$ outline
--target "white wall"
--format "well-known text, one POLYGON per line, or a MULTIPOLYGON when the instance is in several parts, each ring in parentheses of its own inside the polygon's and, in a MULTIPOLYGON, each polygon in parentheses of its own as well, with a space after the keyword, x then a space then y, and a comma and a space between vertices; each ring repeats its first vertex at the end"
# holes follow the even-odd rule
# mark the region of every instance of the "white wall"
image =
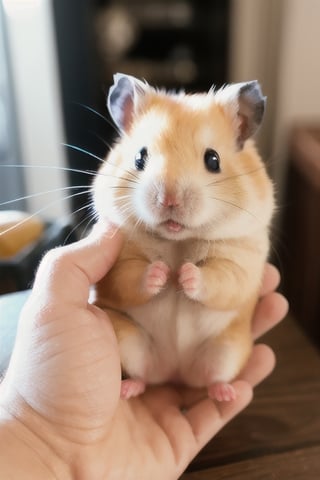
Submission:
MULTIPOLYGON (((289 131, 293 123, 316 121, 320 128, 320 30, 319 26, 320 18, 320 0, 283 0, 284 6, 284 14, 282 19, 283 31, 282 35, 280 63, 278 69, 278 97, 277 114, 275 119, 274 142, 275 140, 274 157, 285 158, 289 131)), ((285 162, 280 162, 277 171, 280 181, 285 173, 285 162)))
POLYGON ((277 72, 281 31, 281 24, 283 0, 233 0, 231 4, 231 28, 229 68, 230 80, 235 82, 258 79, 261 84, 264 93, 268 98, 266 113, 262 128, 258 138, 260 148, 264 157, 268 159, 271 155, 274 120, 277 103, 277 72))
POLYGON ((273 171, 280 190, 283 184, 286 166, 286 151, 288 143, 288 134, 292 125, 297 122, 316 120, 320 127, 320 0, 232 0, 232 19, 230 75, 232 82, 256 77, 260 80, 268 98, 267 118, 262 130, 261 141, 263 152, 273 164, 273 171))
POLYGON ((3 3, 10 58, 18 128, 20 138, 22 163, 27 167, 23 169, 25 176, 26 193, 30 195, 27 201, 27 209, 31 214, 38 213, 46 219, 51 219, 66 215, 69 211, 69 203, 62 200, 67 196, 65 188, 68 184, 67 175, 63 169, 66 165, 65 154, 62 145, 64 138, 62 113, 53 25, 52 20, 51 1, 37 0, 4 0, 3 3), (47 191, 53 191, 45 195, 37 195, 47 191))

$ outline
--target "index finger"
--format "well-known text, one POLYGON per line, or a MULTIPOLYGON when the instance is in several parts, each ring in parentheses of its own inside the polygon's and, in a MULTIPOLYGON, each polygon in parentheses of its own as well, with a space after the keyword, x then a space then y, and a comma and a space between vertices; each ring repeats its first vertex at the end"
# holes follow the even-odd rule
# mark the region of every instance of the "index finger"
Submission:
POLYGON ((265 266, 260 295, 263 296, 271 292, 276 289, 279 285, 280 281, 280 275, 278 270, 275 266, 268 262, 265 266))

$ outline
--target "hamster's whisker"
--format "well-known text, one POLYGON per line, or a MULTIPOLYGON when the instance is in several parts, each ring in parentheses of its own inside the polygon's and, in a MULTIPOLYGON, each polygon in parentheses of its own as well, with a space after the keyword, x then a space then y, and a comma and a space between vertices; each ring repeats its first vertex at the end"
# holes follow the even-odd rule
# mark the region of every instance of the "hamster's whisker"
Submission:
POLYGON ((227 200, 216 197, 210 197, 211 199, 222 202, 229 205, 234 207, 243 211, 254 218, 256 220, 260 222, 260 220, 258 217, 248 210, 242 207, 235 203, 228 201, 227 200))
MULTIPOLYGON (((90 135, 92 135, 99 139, 108 149, 109 150, 111 150, 112 146, 112 145, 107 142, 104 138, 95 132, 91 130, 88 131, 92 134, 90 135)), ((102 161, 105 162, 105 160, 102 161)))
POLYGON ((105 177, 114 178, 117 180, 123 180, 123 181, 138 185, 139 185, 139 182, 133 177, 134 178, 129 178, 122 176, 120 176, 113 174, 102 172, 100 172, 99 175, 105 177))
POLYGON ((130 237, 132 238, 133 235, 140 225, 143 223, 141 218, 139 216, 136 221, 133 227, 130 232, 130 237))
POLYGON ((126 206, 124 205, 120 207, 119 206, 119 211, 120 215, 126 219, 126 221, 132 216, 133 212, 133 211, 130 206, 126 206))
POLYGON ((96 172, 92 170, 88 170, 89 173, 94 175, 95 176, 106 177, 113 178, 117 180, 121 180, 135 184, 138 184, 138 182, 137 182, 133 179, 120 176, 119 176, 112 174, 98 171, 96 172))
POLYGON ((130 216, 134 211, 130 203, 126 202, 126 203, 118 205, 119 212, 121 216, 125 216, 128 220, 130 216))
POLYGON ((132 183, 137 185, 139 184, 135 179, 129 178, 123 176, 119 176, 114 174, 103 172, 97 172, 96 175, 99 176, 110 178, 113 178, 117 180, 122 180, 126 182, 132 183))
POLYGON ((116 202, 117 200, 117 206, 122 209, 130 210, 133 212, 134 210, 131 203, 132 198, 131 195, 124 195, 117 197, 116 202))
POLYGON ((122 214, 126 214, 128 212, 133 212, 133 211, 132 207, 130 203, 126 202, 127 203, 124 203, 120 205, 118 205, 119 211, 122 214))
POLYGON ((90 193, 91 190, 86 190, 84 191, 72 194, 48 203, 48 204, 40 209, 39 209, 34 213, 25 218, 16 224, 12 226, 1 232, 0 231, 0 236, 1 236, 8 232, 13 230, 21 225, 22 225, 30 219, 35 217, 49 208, 54 205, 62 201, 64 201, 77 196, 85 194, 90 193))
MULTIPOLYGON (((124 176, 120 176, 112 174, 106 174, 102 173, 101 175, 111 178, 115 178, 117 180, 123 180, 124 182, 128 182, 132 184, 139 185, 139 182, 132 178, 128 178, 124 176)), ((125 185, 122 185, 122 187, 125 187, 125 185)))
POLYGON ((72 102, 75 104, 82 107, 83 108, 93 113, 103 119, 104 121, 112 126, 114 126, 114 124, 103 115, 99 112, 91 107, 85 104, 78 102, 72 102))
POLYGON ((119 166, 119 165, 113 163, 112 164, 108 158, 105 162, 107 166, 108 165, 109 165, 115 168, 116 168, 120 169, 126 173, 127 173, 137 180, 139 180, 139 176, 133 172, 129 170, 119 166))
POLYGON ((132 186, 123 186, 113 185, 109 185, 108 188, 115 189, 126 189, 130 190, 131 189, 136 190, 136 187, 132 186))
POLYGON ((35 193, 33 194, 27 195, 10 200, 5 201, 0 203, 0 206, 8 205, 19 201, 26 200, 33 198, 34 198, 48 194, 60 192, 67 190, 77 189, 84 188, 88 188, 88 185, 78 185, 76 186, 71 186, 58 188, 44 191, 35 193))
POLYGON ((121 133, 119 129, 113 122, 96 110, 89 106, 81 103, 79 102, 72 102, 77 105, 78 105, 96 115, 100 118, 102 119, 110 126, 115 130, 118 135, 121 135, 121 133))
POLYGON ((92 200, 91 200, 87 202, 82 206, 70 213, 72 214, 70 215, 74 215, 82 211, 83 210, 88 209, 89 207, 93 208, 93 204, 92 200))
POLYGON ((33 165, 11 164, 1 164, 0 168, 17 168, 30 169, 28 168, 35 169, 33 168, 41 169, 58 170, 62 171, 79 173, 84 174, 90 176, 94 176, 99 175, 99 172, 95 172, 91 170, 76 169, 74 168, 58 166, 50 165, 33 165))
POLYGON ((72 149, 89 156, 97 160, 102 163, 104 163, 104 159, 93 153, 78 146, 70 144, 64 143, 62 143, 62 145, 68 148, 72 149))
MULTIPOLYGON (((120 177, 110 174, 105 173, 98 171, 92 170, 88 170, 66 167, 50 165, 34 165, 12 164, 0 164, 0 168, 11 168, 34 169, 43 169, 63 171, 70 172, 78 173, 94 177, 98 176, 102 176, 104 177, 109 176, 117 179, 120 177)), ((121 169, 127 173, 131 175, 138 180, 138 178, 131 172, 125 169, 121 169)), ((124 177, 123 180, 134 182, 134 180, 128 179, 124 177)))
POLYGON ((120 200, 128 200, 126 199, 130 200, 132 198, 131 195, 127 194, 129 195, 124 195, 124 194, 118 197, 117 198, 118 202, 120 200))
POLYGON ((209 186, 212 187, 211 193, 212 192, 221 194, 225 194, 234 198, 235 202, 238 198, 238 197, 243 195, 243 189, 238 188, 233 185, 227 184, 228 185, 220 184, 216 187, 212 185, 209 186))
POLYGON ((97 214, 94 212, 93 212, 91 213, 84 218, 88 220, 86 227, 85 225, 85 227, 83 231, 82 238, 83 238, 88 235, 87 230, 88 232, 89 226, 90 228, 92 224, 97 222, 98 218, 97 214))
MULTIPOLYGON (((88 220, 88 216, 91 222, 92 220, 92 216, 94 219, 95 213, 96 212, 90 212, 83 219, 74 226, 67 236, 64 241, 64 245, 65 245, 71 236, 82 224, 88 220)), ((92 201, 88 202, 86 204, 72 212, 71 215, 74 215, 90 207, 92 207, 92 201)))
POLYGON ((211 186, 224 183, 224 182, 240 177, 253 174, 260 171, 264 169, 264 167, 262 166, 252 170, 238 174, 230 176, 224 179, 218 180, 211 182, 205 186, 211 186))

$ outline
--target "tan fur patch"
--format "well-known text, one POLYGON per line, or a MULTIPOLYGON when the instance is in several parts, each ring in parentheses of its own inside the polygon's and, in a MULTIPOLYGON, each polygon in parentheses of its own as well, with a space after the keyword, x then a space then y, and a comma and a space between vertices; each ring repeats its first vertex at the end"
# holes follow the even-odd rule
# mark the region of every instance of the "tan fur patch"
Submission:
POLYGON ((126 336, 135 335, 137 325, 144 331, 148 340, 142 349, 135 351, 143 340, 133 341, 126 356, 128 374, 142 376, 147 383, 162 382, 174 378, 182 378, 191 385, 204 386, 215 379, 228 381, 239 372, 247 358, 251 347, 250 322, 269 246, 268 230, 273 208, 273 188, 262 161, 252 140, 246 141, 242 150, 238 148, 236 139, 238 120, 234 115, 235 106, 225 108, 220 100, 216 101, 213 93, 192 95, 171 95, 151 90, 144 95, 130 128, 115 147, 97 177, 94 186, 95 203, 98 214, 120 225, 126 238, 120 257, 110 272, 97 286, 97 303, 102 307, 123 311, 128 317, 113 319, 118 337, 123 342, 126 336), (152 297, 143 290, 145 272, 149 265, 158 260, 165 262, 170 269, 170 276, 158 295, 152 297), (190 261, 199 267, 200 287, 193 298, 183 290, 179 282, 180 267, 190 261), (216 149, 220 158, 220 174, 209 171, 204 162, 204 154, 207 148, 216 149), (139 171, 135 166, 135 157, 142 147, 147 149, 148 157, 144 168, 139 171), (135 369, 130 373, 130 354, 135 369), (204 340, 201 331, 208 336, 204 340))

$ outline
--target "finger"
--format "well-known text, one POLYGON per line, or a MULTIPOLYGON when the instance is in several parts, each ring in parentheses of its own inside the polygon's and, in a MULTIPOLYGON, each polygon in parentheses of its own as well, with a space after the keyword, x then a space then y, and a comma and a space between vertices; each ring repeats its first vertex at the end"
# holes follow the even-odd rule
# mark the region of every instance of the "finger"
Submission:
POLYGON ((228 422, 249 404, 252 398, 252 389, 248 383, 243 381, 237 381, 233 383, 237 396, 236 401, 226 402, 214 402, 208 398, 199 402, 190 409, 185 412, 185 416, 191 426, 197 445, 198 451, 228 422))
MULTIPOLYGON (((237 380, 242 380, 247 382, 253 387, 255 387, 273 371, 275 364, 275 356, 273 351, 266 345, 260 344, 254 346, 248 362, 237 378, 237 380)), ((180 408, 190 408, 200 401, 208 397, 207 387, 199 389, 182 386, 176 389, 179 394, 178 400, 180 408)))
POLYGON ((149 411, 155 414, 159 411, 170 406, 175 406, 180 409, 183 404, 182 397, 180 393, 179 389, 169 385, 162 385, 160 386, 148 386, 145 392, 141 397, 144 404, 148 407, 149 411))
POLYGON ((248 382, 252 387, 256 386, 269 375, 273 371, 275 364, 275 356, 273 350, 267 346, 263 344, 259 344, 254 346, 252 353, 246 365, 239 375, 237 379, 248 382))
POLYGON ((62 305, 65 300, 69 304, 83 306, 87 304, 90 285, 95 283, 104 276, 111 267, 117 257, 121 247, 122 241, 121 235, 117 230, 95 229, 88 237, 80 241, 67 246, 54 249, 47 253, 40 265, 37 273, 33 289, 34 296, 41 297, 43 302, 48 300, 51 304, 57 302, 62 305))
MULTIPOLYGON (((145 402, 153 409, 163 408, 163 405, 175 405, 182 409, 190 408, 198 402, 207 398, 208 394, 206 388, 193 388, 184 386, 168 387, 157 387, 149 388, 145 395, 145 402)), ((254 388, 267 377, 273 370, 275 366, 275 356, 273 350, 265 344, 259 344, 254 346, 248 362, 237 378, 248 383, 254 388)))
POLYGON ((262 283, 261 292, 260 291, 261 296, 263 296, 273 291, 279 286, 280 280, 280 274, 277 268, 273 265, 269 263, 267 263, 265 267, 262 283))
POLYGON ((256 307, 254 315, 252 324, 252 328, 253 338, 256 339, 261 336, 280 322, 286 315, 288 311, 288 302, 284 296, 277 292, 273 292, 264 296, 258 303, 256 307))

